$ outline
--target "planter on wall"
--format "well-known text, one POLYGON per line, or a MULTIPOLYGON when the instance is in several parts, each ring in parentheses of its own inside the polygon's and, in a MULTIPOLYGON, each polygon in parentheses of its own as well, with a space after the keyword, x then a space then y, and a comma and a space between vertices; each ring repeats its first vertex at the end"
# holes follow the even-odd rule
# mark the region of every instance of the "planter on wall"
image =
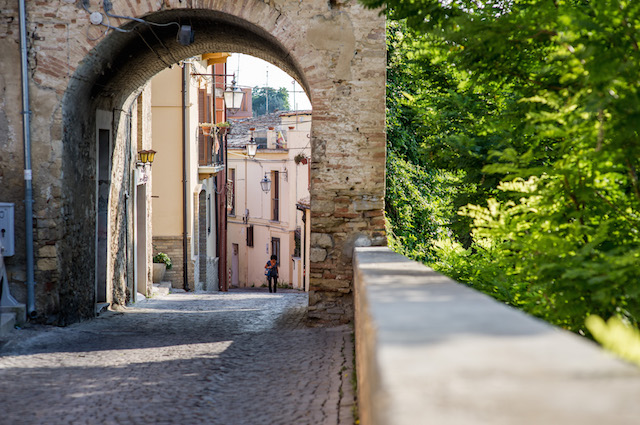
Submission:
POLYGON ((152 279, 153 283, 159 283, 163 281, 166 270, 166 264, 164 263, 153 263, 153 270, 152 279))

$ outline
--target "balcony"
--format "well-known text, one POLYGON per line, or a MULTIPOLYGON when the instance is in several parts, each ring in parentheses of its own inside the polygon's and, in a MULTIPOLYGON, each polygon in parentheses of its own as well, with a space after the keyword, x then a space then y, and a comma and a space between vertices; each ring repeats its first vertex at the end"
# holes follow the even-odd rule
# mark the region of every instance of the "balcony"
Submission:
POLYGON ((224 157, 226 142, 226 134, 212 132, 209 134, 201 134, 199 137, 199 150, 198 175, 200 180, 204 180, 212 177, 221 171, 225 169, 225 157, 224 157))

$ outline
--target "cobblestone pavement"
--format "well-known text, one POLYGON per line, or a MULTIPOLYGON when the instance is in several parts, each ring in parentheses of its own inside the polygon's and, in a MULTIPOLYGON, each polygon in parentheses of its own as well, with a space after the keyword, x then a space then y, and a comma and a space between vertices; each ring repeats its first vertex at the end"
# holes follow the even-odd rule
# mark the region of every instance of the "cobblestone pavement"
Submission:
POLYGON ((352 330, 349 326, 309 328, 304 323, 307 295, 299 292, 266 293, 262 290, 235 290, 227 293, 199 293, 175 294, 149 299, 121 312, 110 312, 94 320, 63 328, 35 327, 13 332, 12 339, 0 349, 0 424, 269 424, 352 424, 353 393, 351 383, 353 356, 352 330))

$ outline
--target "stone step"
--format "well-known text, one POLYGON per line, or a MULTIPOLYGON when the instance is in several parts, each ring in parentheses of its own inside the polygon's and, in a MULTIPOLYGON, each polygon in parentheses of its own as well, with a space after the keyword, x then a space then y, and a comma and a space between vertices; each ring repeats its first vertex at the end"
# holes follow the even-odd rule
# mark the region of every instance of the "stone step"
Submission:
POLYGON ((21 326, 25 324, 27 320, 26 315, 26 304, 13 304, 11 305, 0 306, 0 314, 13 314, 15 319, 16 325, 21 326))
POLYGON ((4 336, 9 334, 15 327, 16 321, 16 317, 15 313, 0 313, 0 336, 4 336))
POLYGON ((103 303, 97 303, 95 306, 95 311, 98 316, 102 313, 107 311, 110 304, 105 302, 103 303))
POLYGON ((160 282, 162 283, 153 284, 152 291, 152 295, 154 296, 158 296, 167 295, 170 293, 171 289, 171 282, 160 282))

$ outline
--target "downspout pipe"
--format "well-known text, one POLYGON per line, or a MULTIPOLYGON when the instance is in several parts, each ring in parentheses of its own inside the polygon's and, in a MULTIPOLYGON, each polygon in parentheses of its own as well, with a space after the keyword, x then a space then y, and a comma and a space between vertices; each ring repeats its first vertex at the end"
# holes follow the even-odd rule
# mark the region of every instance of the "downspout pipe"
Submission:
POLYGON ((187 109, 188 101, 187 96, 188 70, 187 68, 189 63, 183 62, 182 71, 182 158, 183 198, 183 282, 183 287, 185 291, 189 291, 188 272, 188 251, 187 228, 187 166, 186 162, 187 158, 187 109))
POLYGON ((31 150, 30 123, 31 111, 29 105, 28 56, 26 32, 26 13, 25 0, 19 0, 19 13, 21 61, 22 105, 23 136, 24 150, 25 210, 25 243, 27 290, 27 313, 29 318, 36 317, 35 304, 34 259, 33 232, 33 192, 32 183, 31 150))

